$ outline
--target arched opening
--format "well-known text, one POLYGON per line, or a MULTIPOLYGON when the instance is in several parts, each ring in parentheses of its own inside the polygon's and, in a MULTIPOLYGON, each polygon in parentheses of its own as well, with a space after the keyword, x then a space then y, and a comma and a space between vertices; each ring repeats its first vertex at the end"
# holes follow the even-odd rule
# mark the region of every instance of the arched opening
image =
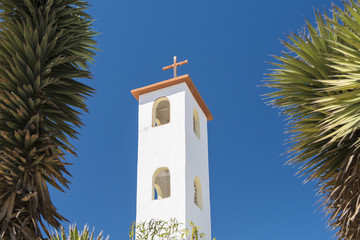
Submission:
POLYGON ((152 190, 153 188, 152 195, 152 199, 155 200, 166 198, 170 197, 171 190, 170 185, 170 172, 168 168, 164 167, 156 170, 154 174, 153 179, 152 190))
POLYGON ((196 108, 194 108, 193 113, 193 130, 197 137, 200 139, 200 127, 199 116, 198 112, 196 108))
POLYGON ((162 97, 157 99, 156 99, 153 105, 153 111, 152 126, 154 127, 159 126, 164 124, 169 123, 170 119, 170 105, 169 101, 167 97, 162 97))
POLYGON ((196 176, 194 180, 194 201, 195 205, 196 205, 201 209, 203 208, 202 197, 202 190, 201 183, 199 177, 196 176))

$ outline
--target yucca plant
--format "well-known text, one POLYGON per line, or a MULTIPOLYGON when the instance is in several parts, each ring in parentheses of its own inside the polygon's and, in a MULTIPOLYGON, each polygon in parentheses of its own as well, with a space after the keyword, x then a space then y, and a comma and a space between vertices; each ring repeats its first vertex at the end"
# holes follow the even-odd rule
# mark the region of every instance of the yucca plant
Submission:
POLYGON ((88 69, 88 62, 92 60, 94 47, 96 43, 93 39, 94 34, 91 17, 85 13, 89 3, 81 0, 0 0, 0 186, 0 239, 8 240, 21 239, 44 239, 42 231, 50 238, 50 232, 47 228, 47 223, 58 230, 60 226, 60 221, 65 220, 52 203, 49 193, 48 184, 61 191, 68 186, 69 181, 64 177, 69 174, 65 167, 68 163, 64 160, 65 152, 75 154, 74 148, 69 142, 69 138, 76 138, 77 134, 76 128, 82 125, 79 115, 81 111, 87 111, 85 100, 94 90, 76 79, 81 78, 91 78, 88 69))
POLYGON ((334 5, 331 16, 327 15, 322 16, 316 11, 316 27, 306 22, 306 31, 302 34, 292 34, 283 43, 288 51, 277 57, 278 63, 272 63, 275 67, 265 85, 278 90, 269 94, 271 104, 280 108, 282 113, 288 117, 291 148, 290 146, 289 153, 291 157, 288 163, 300 166, 299 173, 306 176, 306 181, 317 180, 321 206, 328 217, 329 226, 337 231, 336 235, 341 239, 360 239, 360 111, 360 7, 358 1, 351 0, 344 2, 343 8, 334 5))
MULTIPOLYGON (((89 228, 86 224, 82 232, 79 231, 76 225, 74 225, 69 227, 69 233, 67 236, 64 229, 62 227, 60 233, 59 232, 55 232, 50 238, 50 240, 101 240, 105 239, 103 237, 102 231, 96 238, 94 235, 94 229, 91 233, 89 230, 89 228)), ((105 240, 108 240, 109 238, 108 236, 105 240)))

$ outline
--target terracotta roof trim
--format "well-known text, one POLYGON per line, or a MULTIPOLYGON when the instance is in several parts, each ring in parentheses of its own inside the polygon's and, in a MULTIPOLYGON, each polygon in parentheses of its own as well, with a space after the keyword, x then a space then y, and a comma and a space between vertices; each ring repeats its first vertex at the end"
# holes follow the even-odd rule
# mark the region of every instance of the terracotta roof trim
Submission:
POLYGON ((131 90, 131 94, 138 100, 140 95, 154 91, 160 89, 178 84, 184 82, 186 83, 190 91, 206 116, 208 121, 212 120, 214 118, 213 117, 210 111, 206 105, 200 94, 188 74, 177 77, 163 81, 143 87, 131 90))

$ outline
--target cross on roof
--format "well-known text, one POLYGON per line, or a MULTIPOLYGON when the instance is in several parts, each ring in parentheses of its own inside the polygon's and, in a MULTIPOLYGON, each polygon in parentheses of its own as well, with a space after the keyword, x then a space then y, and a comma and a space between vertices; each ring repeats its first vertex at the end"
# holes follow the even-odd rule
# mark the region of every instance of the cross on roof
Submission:
POLYGON ((173 68, 174 68, 174 78, 177 77, 177 67, 188 63, 188 60, 187 60, 180 62, 177 63, 177 58, 178 57, 174 56, 174 63, 171 65, 164 67, 163 66, 163 70, 167 70, 173 68))

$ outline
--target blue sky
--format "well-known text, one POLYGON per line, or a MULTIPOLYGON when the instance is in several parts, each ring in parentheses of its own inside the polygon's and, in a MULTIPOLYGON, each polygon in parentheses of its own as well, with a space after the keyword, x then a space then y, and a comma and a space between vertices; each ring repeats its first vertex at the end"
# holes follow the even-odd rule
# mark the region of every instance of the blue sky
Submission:
POLYGON ((171 64, 175 54, 179 61, 188 59, 190 63, 178 68, 178 74, 189 74, 214 116, 214 120, 208 123, 212 232, 219 240, 239 239, 260 240, 315 240, 330 239, 335 233, 326 229, 326 220, 317 208, 313 183, 303 184, 303 179, 294 176, 297 169, 284 165, 287 157, 281 154, 286 151, 285 140, 289 136, 285 135, 286 122, 277 110, 265 105, 261 96, 271 90, 259 86, 271 67, 268 63, 274 60, 270 55, 279 55, 284 48, 279 40, 303 27, 306 19, 314 23, 314 8, 329 9, 332 2, 324 0, 305 0, 301 1, 275 0, 242 1, 236 0, 217 1, 171 0, 91 0, 92 8, 88 11, 95 18, 94 29, 101 33, 97 38, 100 49, 91 68, 95 79, 86 82, 97 89, 97 93, 88 101, 90 113, 82 116, 86 126, 80 130, 79 140, 72 141, 78 150, 78 158, 68 156, 68 161, 75 164, 69 168, 72 175, 70 189, 65 193, 51 191, 54 204, 65 217, 81 226, 87 223, 98 231, 103 230, 113 240, 126 239, 131 222, 135 220, 136 202, 137 129, 138 103, 129 91, 133 89, 171 78, 172 71, 162 71, 162 67, 171 64))

